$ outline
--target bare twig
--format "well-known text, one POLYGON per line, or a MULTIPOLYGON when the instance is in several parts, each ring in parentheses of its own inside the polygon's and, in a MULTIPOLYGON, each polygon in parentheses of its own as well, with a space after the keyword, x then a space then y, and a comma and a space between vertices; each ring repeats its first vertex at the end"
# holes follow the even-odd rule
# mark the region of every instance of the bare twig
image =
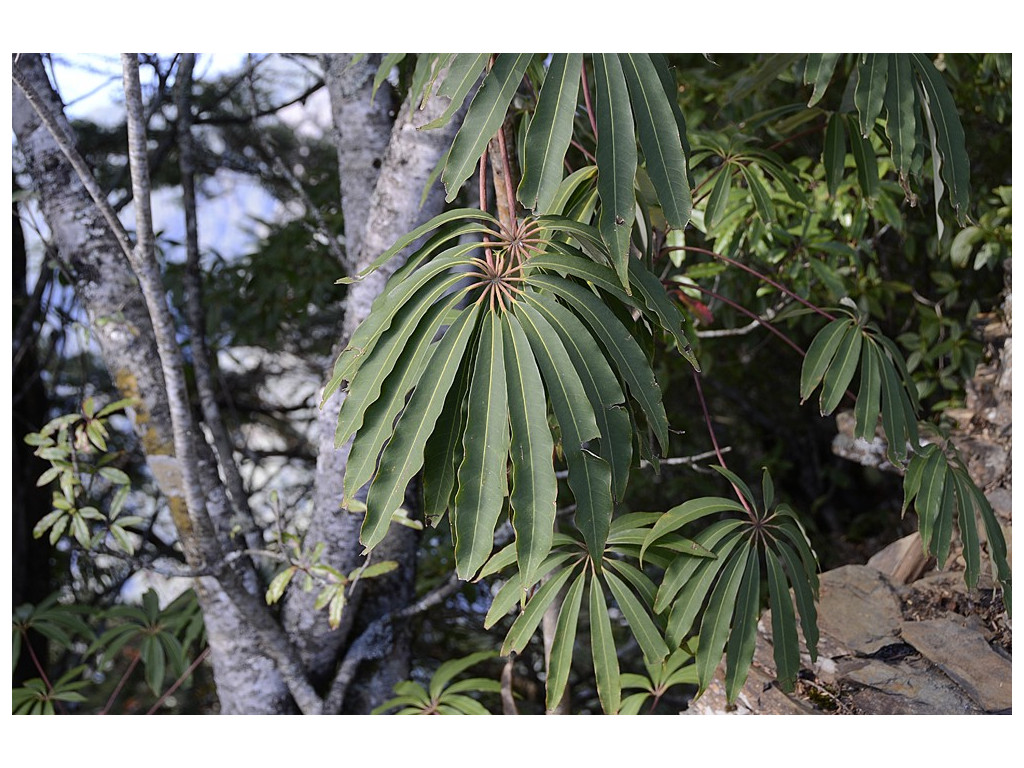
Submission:
POLYGON ((217 401, 210 358, 205 339, 205 314, 202 303, 195 186, 195 165, 191 127, 192 123, 191 89, 195 54, 186 52, 182 58, 178 71, 175 96, 178 116, 178 136, 182 192, 186 227, 186 266, 184 274, 186 310, 191 331, 191 345, 197 390, 204 420, 211 433, 213 446, 221 472, 224 476, 235 516, 247 532, 255 532, 256 526, 233 453, 233 448, 217 401))
POLYGON ((208 645, 197 657, 193 662, 175 682, 153 705, 146 713, 147 715, 154 714, 168 697, 170 697, 188 678, 195 670, 210 654, 210 648, 208 645))

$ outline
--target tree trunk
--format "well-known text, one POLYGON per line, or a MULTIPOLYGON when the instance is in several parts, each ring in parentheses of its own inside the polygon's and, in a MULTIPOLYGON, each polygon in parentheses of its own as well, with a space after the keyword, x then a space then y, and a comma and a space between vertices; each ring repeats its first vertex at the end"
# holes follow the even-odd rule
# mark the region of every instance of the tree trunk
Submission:
MULTIPOLYGON (((367 266, 401 236, 443 210, 443 188, 435 182, 421 207, 420 203, 429 177, 452 140, 461 120, 461 112, 445 127, 425 132, 418 129, 444 112, 449 99, 433 97, 419 110, 405 101, 387 135, 381 129, 395 109, 386 88, 378 90, 371 109, 369 99, 378 57, 368 57, 352 67, 350 55, 328 55, 323 58, 326 83, 330 94, 337 140, 348 268, 351 275, 367 266)), ((346 648, 376 619, 412 603, 417 535, 408 528, 396 526, 372 555, 373 561, 396 560, 401 567, 385 577, 360 582, 338 630, 330 631, 323 613, 312 611, 313 596, 292 588, 284 610, 285 625, 316 683, 333 676, 346 648)), ((358 536, 362 517, 339 510, 345 466, 351 444, 335 449, 334 435, 344 394, 338 393, 325 403, 318 416, 319 447, 313 516, 306 537, 307 543, 325 542, 323 560, 345 573, 362 561, 358 536)), ((403 630, 389 635, 391 648, 379 648, 377 656, 352 682, 352 698, 346 700, 345 712, 367 712, 391 696, 393 685, 408 674, 408 640, 403 630)), ((343 326, 335 353, 340 353, 358 325, 368 316, 371 305, 401 261, 401 257, 348 288, 343 326)), ((407 493, 407 503, 416 504, 415 496, 407 493)))
MULTIPOLYGON (((169 409, 163 375, 148 311, 138 284, 114 234, 60 147, 18 86, 13 87, 13 127, 58 253, 74 282, 75 290, 103 359, 122 397, 134 397, 133 426, 145 453, 149 469, 167 499, 186 552, 194 546, 194 534, 186 510, 174 448, 169 409)), ((203 611, 222 711, 275 713, 294 710, 289 690, 262 643, 254 635, 252 618, 240 615, 218 581, 205 577, 196 583, 203 611)), ((21 55, 16 65, 67 136, 72 136, 58 95, 53 91, 39 55, 21 55)), ((207 450, 200 466, 207 506, 227 520, 227 499, 207 450)))

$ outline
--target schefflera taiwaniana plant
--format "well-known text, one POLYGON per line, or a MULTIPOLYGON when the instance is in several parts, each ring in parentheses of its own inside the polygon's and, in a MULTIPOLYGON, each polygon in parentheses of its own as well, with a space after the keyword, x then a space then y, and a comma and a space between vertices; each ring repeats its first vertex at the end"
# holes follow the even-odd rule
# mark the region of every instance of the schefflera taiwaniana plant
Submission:
POLYGON ((565 460, 568 485, 576 502, 575 523, 594 562, 600 563, 616 503, 622 499, 633 457, 647 451, 650 434, 664 452, 669 430, 660 391, 647 357, 630 328, 635 313, 644 334, 668 330, 680 351, 697 367, 684 328, 685 316, 639 259, 629 260, 626 286, 622 284, 598 230, 560 215, 528 217, 507 227, 480 210, 460 209, 441 214, 400 240, 366 271, 376 268, 418 238, 433 233, 393 277, 337 361, 324 398, 349 383, 339 417, 336 445, 354 436, 345 477, 343 508, 367 485, 361 542, 370 549, 382 540, 412 478, 423 469, 424 513, 434 525, 449 512, 459 577, 470 579, 492 554, 494 530, 508 501, 523 589, 535 583, 554 536, 557 491, 556 460, 565 460), (474 242, 459 242, 466 233, 482 236, 474 242), (557 439, 549 424, 549 413, 557 426, 557 439))

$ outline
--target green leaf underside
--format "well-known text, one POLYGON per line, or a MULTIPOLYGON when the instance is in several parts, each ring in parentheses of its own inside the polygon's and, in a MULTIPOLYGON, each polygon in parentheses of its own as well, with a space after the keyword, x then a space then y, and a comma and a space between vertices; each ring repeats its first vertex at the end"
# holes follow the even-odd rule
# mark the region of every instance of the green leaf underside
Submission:
POLYGON ((707 608, 702 616, 698 638, 696 662, 700 692, 706 690, 722 657, 729 634, 730 622, 737 605, 737 597, 749 559, 752 555, 756 560, 756 552, 752 552, 750 541, 747 540, 733 552, 722 566, 714 588, 710 594, 707 608))
POLYGON ((614 361, 618 375, 626 382, 629 392, 640 405, 659 442, 663 453, 668 450, 668 422, 661 396, 661 391, 646 356, 634 338, 603 301, 592 292, 572 282, 541 274, 535 274, 528 279, 530 285, 546 289, 562 297, 583 319, 603 345, 610 358, 614 361))
POLYGON ((559 703, 564 693, 570 670, 586 574, 584 569, 577 577, 567 591, 558 615, 554 637, 551 649, 546 692, 546 708, 552 711, 559 703))
POLYGON ((647 171, 656 190, 667 222, 672 228, 683 229, 688 222, 692 206, 691 195, 687 177, 686 162, 678 130, 670 104, 651 58, 646 54, 620 54, 619 58, 627 83, 639 140, 646 162, 647 171))
POLYGON ((562 181, 563 161, 571 140, 583 58, 581 54, 554 54, 540 91, 537 107, 526 134, 523 173, 517 196, 527 209, 544 212, 551 205, 562 181))
POLYGON ((623 287, 628 287, 627 265, 629 260, 629 245, 636 204, 634 186, 637 164, 636 140, 627 87, 618 57, 611 54, 594 54, 595 108, 598 138, 596 152, 598 171, 598 191, 601 201, 598 227, 611 253, 613 265, 623 287))
MULTIPOLYGON (((573 553, 555 552, 546 558, 536 572, 535 581, 524 586, 519 572, 512 573, 493 598, 492 603, 484 619, 484 628, 489 629, 512 610, 518 603, 525 602, 523 598, 524 592, 550 573, 561 566, 574 557, 573 553)), ((514 559, 514 544, 508 546, 514 559)))
POLYGON ((525 73, 532 54, 497 54, 493 66, 471 103, 463 122, 453 142, 446 167, 442 173, 442 180, 447 191, 446 202, 454 200, 465 181, 469 178, 488 143, 500 127, 505 117, 509 105, 525 73))
MULTIPOLYGON (((580 320, 566 308, 552 299, 541 294, 532 293, 526 295, 531 305, 539 311, 556 331, 569 355, 569 359, 579 375, 587 396, 591 403, 600 434, 600 441, 597 452, 610 465, 612 472, 612 487, 615 500, 621 500, 625 491, 632 459, 631 421, 624 407, 625 398, 616 378, 597 343, 580 320)), ((607 529, 600 538, 607 538, 607 529)))
POLYGON ((370 487, 366 503, 367 509, 360 536, 361 542, 369 549, 381 541, 388 530, 392 513, 401 506, 407 484, 423 464, 423 449, 441 411, 475 327, 478 311, 474 308, 460 314, 436 346, 424 370, 420 385, 414 391, 408 405, 397 423, 393 436, 382 454, 377 475, 370 487))
POLYGON ((493 533, 506 496, 506 473, 509 445, 508 408, 508 390, 506 385, 502 323, 498 314, 491 312, 486 314, 483 320, 468 399, 469 412, 463 437, 464 457, 458 472, 458 488, 452 513, 457 571, 461 579, 471 579, 490 555, 493 545, 493 533))
POLYGON ((553 410, 561 431, 562 447, 568 467, 568 482, 577 503, 575 519, 587 545, 588 552, 596 565, 600 563, 612 515, 611 468, 603 459, 584 449, 588 441, 601 437, 592 407, 576 369, 564 364, 568 354, 557 333, 538 311, 524 302, 516 304, 516 315, 526 332, 542 375, 553 410))
POLYGON ((598 694, 603 709, 606 714, 618 713, 621 701, 620 673, 610 619, 600 579, 596 577, 591 577, 589 603, 591 626, 591 644, 598 694))
POLYGON ((739 165, 752 197, 757 214, 765 224, 771 224, 775 218, 775 207, 764 184, 754 169, 748 165, 739 165))
POLYGON ((508 407, 511 430, 512 485, 510 498, 511 520, 515 532, 518 567, 525 584, 533 584, 538 568, 550 549, 553 536, 557 496, 557 483, 553 466, 553 440, 546 416, 547 411, 542 379, 524 330, 514 315, 506 313, 503 317, 503 340, 508 393, 508 407))
POLYGON ((793 691, 799 670, 799 647, 796 632, 796 622, 793 604, 781 565, 771 549, 765 549, 765 556, 767 563, 768 584, 772 618, 772 632, 776 667, 778 680, 784 691, 793 691))
MULTIPOLYGON (((654 611, 659 614, 665 611, 673 602, 682 588, 691 581, 694 574, 708 558, 700 557, 675 558, 667 567, 658 590, 654 605, 654 611)), ((718 521, 713 523, 694 537, 694 541, 703 548, 715 552, 715 559, 721 556, 717 546, 723 538, 732 533, 743 524, 742 520, 731 519, 718 521)), ((683 627, 684 632, 690 627, 683 627)))

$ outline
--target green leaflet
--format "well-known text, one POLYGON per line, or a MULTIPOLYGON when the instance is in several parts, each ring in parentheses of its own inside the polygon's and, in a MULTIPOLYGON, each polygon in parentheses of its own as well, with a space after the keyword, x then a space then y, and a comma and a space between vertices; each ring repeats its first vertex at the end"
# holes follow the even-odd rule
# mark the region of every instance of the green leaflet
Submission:
POLYGON ((456 54, 449 67, 443 83, 438 87, 437 94, 451 98, 450 104, 441 116, 420 128, 421 130, 437 128, 446 124, 464 103, 467 96, 477 82, 489 58, 488 54, 464 54, 456 54))
MULTIPOLYGON (((682 588, 691 581, 694 573, 703 565, 706 558, 701 557, 674 558, 667 568, 660 584, 654 605, 654 612, 660 614, 671 605, 682 588)), ((701 547, 715 552, 715 558, 720 557, 716 548, 720 541, 743 525, 743 521, 733 519, 717 521, 699 533, 694 540, 701 547)), ((683 633, 689 629, 688 625, 682 628, 683 633)), ((678 639, 683 638, 681 633, 678 639)))
POLYGON ((366 503, 367 509, 359 540, 369 549, 381 541, 387 532, 392 513, 401 506, 407 484, 422 465, 424 445, 437 420, 475 327, 478 310, 473 308, 462 312, 435 347, 421 379, 421 384, 414 391, 409 403, 396 425, 394 435, 382 454, 377 475, 370 487, 366 503))
POLYGON ((656 596, 657 588, 653 581, 645 574, 635 566, 624 560, 611 558, 607 562, 608 566, 623 577, 626 582, 634 589, 641 599, 645 606, 653 606, 654 600, 656 596))
POLYGON ((936 132, 938 151, 942 158, 942 176, 950 190, 950 201, 956 213, 959 224, 963 226, 966 222, 970 200, 970 161, 966 151, 964 132, 953 100, 939 72, 927 58, 920 54, 910 54, 911 61, 920 76, 927 99, 923 107, 930 116, 936 132))
MULTIPOLYGON (((776 540, 775 545, 782 557, 783 562, 789 575, 799 612, 805 643, 813 663, 817 657, 817 645, 819 638, 817 623, 817 614, 814 598, 814 591, 806 570, 800 558, 789 544, 780 540, 776 540)), ((811 575, 816 585, 816 573, 811 575)))
POLYGON ((546 689, 546 708, 551 711, 557 706, 563 696, 571 666, 571 662, 581 604, 586 571, 582 570, 567 591, 558 615, 554 637, 551 648, 546 689))
POLYGON ((594 54, 595 108, 598 134, 596 153, 598 169, 598 191, 601 201, 598 227, 611 253, 613 265, 621 283, 628 291, 627 265, 630 259, 629 247, 636 202, 634 187, 637 164, 636 138, 625 78, 617 56, 608 54, 594 54))
POLYGON ((1011 584, 1011 573, 1007 557, 1007 548, 1002 529, 991 506, 983 492, 965 474, 964 483, 967 492, 973 496, 976 510, 980 513, 985 530, 988 549, 994 572, 1002 587, 1004 599, 1008 614, 1010 614, 1012 601, 1011 584))
MULTIPOLYGON (((489 629, 496 623, 505 616, 521 601, 525 604, 524 592, 546 576, 552 571, 562 566, 575 555, 557 551, 547 557, 535 573, 535 581, 524 588, 520 572, 513 573, 494 597, 484 620, 484 628, 489 629)), ((512 562, 515 556, 514 545, 508 545, 513 557, 512 562)))
POLYGON ((372 304, 370 314, 358 327, 336 361, 331 381, 327 384, 327 391, 333 393, 343 381, 351 381, 380 338, 390 327, 395 316, 412 296, 441 273, 457 265, 467 264, 467 255, 477 248, 479 244, 471 243, 449 249, 410 275, 397 281, 392 288, 381 293, 372 304))
POLYGON ((526 134, 522 181, 516 195, 526 208, 536 211, 546 211, 552 203, 562 181, 564 157, 571 140, 583 58, 581 54, 554 54, 540 91, 537 107, 526 134))
POLYGON ((877 159, 869 137, 861 135, 857 129, 857 118, 852 115, 847 115, 850 144, 858 174, 858 182, 864 197, 873 201, 877 196, 879 181, 877 159))
MULTIPOLYGON (((463 208, 450 210, 439 214, 400 238, 370 264, 353 277, 344 277, 335 282, 339 284, 347 284, 360 280, 385 264, 405 248, 428 232, 438 229, 451 222, 466 219, 482 219, 497 225, 497 220, 485 212, 475 209, 463 208)), ((472 231, 485 232, 490 230, 478 224, 472 231)), ((448 233, 444 239, 449 239, 455 235, 448 233)), ((426 243, 421 251, 428 251, 426 243)))
POLYGON ((834 197, 844 177, 845 160, 846 154, 845 118, 840 112, 834 112, 829 119, 826 130, 823 155, 823 162, 830 196, 834 197))
POLYGON ((428 696, 434 700, 438 699, 449 682, 457 675, 485 659, 493 658, 497 655, 491 650, 474 653, 462 658, 450 660, 442 663, 432 677, 429 685, 428 696))
POLYGON ((469 410, 463 437, 464 457, 458 472, 458 488, 452 513, 457 571, 461 579, 470 579, 486 561, 493 547, 493 533, 504 504, 507 482, 506 473, 509 448, 508 397, 505 373, 502 323, 498 313, 486 313, 483 320, 467 403, 469 410))
POLYGON ((863 335, 860 328, 854 323, 845 333, 836 351, 835 357, 825 374, 819 402, 821 415, 825 416, 831 414, 839 404, 856 371, 862 347, 863 335))
POLYGON ((464 359, 455 383, 454 395, 447 398, 434 430, 426 442, 423 478, 423 515, 431 526, 436 526, 448 510, 452 502, 457 470, 462 461, 462 448, 461 437, 465 422, 465 404, 469 386, 469 361, 464 359))
MULTIPOLYGON (((756 560, 756 551, 752 551, 751 543, 748 538, 736 551, 732 552, 722 568, 701 621, 698 639, 696 661, 700 693, 706 690, 721 660, 729 634, 730 621, 737 606, 737 596, 751 556, 756 560)), ((734 631, 745 634, 749 631, 749 625, 739 626, 738 621, 734 631)), ((756 617, 753 625, 756 630, 756 617)))
POLYGON ((858 391, 855 409, 856 426, 854 434, 855 438, 862 438, 870 441, 875 435, 880 409, 881 378, 879 357, 880 353, 873 341, 869 337, 862 346, 861 359, 860 387, 858 391))
MULTIPOLYGON (((416 386, 431 348, 431 342, 445 320, 445 314, 458 298, 457 293, 446 301, 435 304, 402 349, 403 354, 382 386, 378 379, 377 389, 381 391, 381 396, 369 406, 364 406, 365 416, 355 428, 359 429, 353 442, 345 468, 342 507, 373 477, 381 449, 392 433, 396 418, 404 406, 408 392, 416 386)), ((370 373, 365 365, 355 383, 369 380, 370 373)))
MULTIPOLYGON (((907 460, 908 443, 916 447, 918 440, 915 413, 905 390, 897 376, 894 366, 887 356, 880 354, 879 359, 882 382, 882 398, 881 402, 882 422, 888 444, 887 455, 894 464, 901 465, 907 460)), ((880 342, 888 341, 884 337, 880 337, 880 342)))
POLYGON ((659 53, 648 53, 649 57, 654 65, 655 71, 660 81, 667 100, 670 106, 677 129, 677 133, 681 140, 682 149, 685 156, 689 157, 691 153, 685 119, 679 106, 678 101, 679 88, 666 55, 659 53))
POLYGON ((511 652, 521 653, 539 625, 546 610, 558 596, 558 593, 574 572, 577 564, 573 564, 563 568, 543 584, 526 604, 524 611, 519 615, 510 629, 501 649, 501 655, 507 656, 511 652))
POLYGON ((673 336, 677 349, 690 364, 697 373, 701 370, 685 331, 690 324, 682 309, 670 299, 658 277, 651 272, 637 259, 630 259, 628 267, 630 284, 643 300, 645 306, 639 306, 642 312, 646 306, 645 314, 656 317, 661 326, 673 336))
POLYGON ((617 373, 626 383, 630 393, 641 406, 651 427, 657 437, 663 453, 668 450, 668 423, 659 386, 644 352, 633 337, 604 302, 591 292, 572 282, 536 273, 529 278, 529 284, 546 289, 564 298, 567 302, 584 320, 615 364, 617 373))
MULTIPOLYGON (((394 316, 389 331, 361 360, 358 376, 354 376, 346 398, 340 409, 335 437, 335 446, 340 447, 361 427, 366 410, 378 399, 382 386, 400 358, 407 355, 407 344, 422 324, 425 317, 436 320, 440 317, 434 307, 462 278, 458 273, 438 275, 404 304, 394 316)), ((434 337, 430 337, 414 343, 429 343, 434 337)), ((454 302, 450 299, 444 303, 449 306, 454 302)))
POLYGON ((601 437, 591 404, 579 376, 574 368, 563 364, 568 355, 557 333, 538 311, 523 301, 516 304, 516 315, 526 332, 538 363, 553 410, 561 431, 562 447, 568 466, 568 482, 577 503, 575 518, 595 567, 599 569, 612 515, 611 467, 602 459, 584 448, 590 440, 601 437))
POLYGON ((648 548, 663 537, 694 521, 706 516, 724 511, 744 512, 744 507, 736 501, 720 497, 703 497, 690 500, 669 510, 660 517, 645 538, 640 554, 641 563, 648 548))
POLYGON ((950 474, 955 487, 959 511, 957 522, 963 547, 963 553, 966 565, 965 572, 965 582, 970 589, 976 588, 980 575, 980 545, 976 523, 973 497, 966 484, 972 481, 961 473, 957 468, 950 474))
POLYGON ((777 558, 771 549, 765 549, 765 555, 767 566, 770 606, 772 615, 772 633, 778 681, 783 690, 788 692, 793 690, 799 670, 799 649, 793 604, 782 568, 777 558))
POLYGON ((876 121, 881 112, 886 86, 889 69, 889 54, 864 54, 863 59, 858 68, 858 80, 854 95, 854 102, 859 114, 860 130, 861 135, 865 137, 873 130, 876 121))
POLYGON ((525 297, 545 318, 558 333, 591 403, 601 436, 598 453, 610 465, 612 472, 612 487, 615 500, 622 499, 628 479, 632 457, 631 425, 629 417, 624 407, 625 397, 614 374, 597 343, 580 320, 571 312, 556 301, 542 294, 530 293, 525 297))
POLYGON ((591 625, 591 644, 598 694, 605 714, 613 714, 619 711, 621 700, 620 674, 610 619, 600 579, 595 576, 591 578, 589 602, 591 625))
POLYGON ((494 64, 471 103, 464 120, 453 142, 447 165, 442 174, 442 180, 447 191, 446 201, 450 202, 455 199, 463 183, 470 177, 487 144, 501 126, 513 97, 522 79, 531 58, 532 54, 498 54, 494 64))
POLYGON ((732 181, 732 164, 727 162, 720 167, 717 178, 710 194, 705 210, 704 222, 706 227, 709 231, 714 231, 723 218, 728 205, 732 181))
POLYGON ((371 105, 378 89, 388 77, 392 69, 406 57, 406 53, 390 53, 384 55, 382 60, 375 74, 371 94, 371 105))
POLYGON ((650 664, 659 663, 668 656, 670 651, 658 629, 644 606, 630 590, 628 586, 613 574, 610 569, 605 569, 603 578, 606 582, 628 623, 631 631, 643 652, 645 663, 650 664))
POLYGON ((903 188, 908 190, 914 149, 916 144, 917 126, 916 118, 917 102, 910 58, 907 54, 899 53, 890 55, 889 62, 889 72, 884 102, 887 115, 886 132, 891 144, 891 154, 903 188))
POLYGON ((752 197, 758 215, 765 224, 770 224, 775 221, 774 207, 767 189, 757 174, 749 165, 741 164, 740 169, 752 197))
MULTIPOLYGON (((606 265, 611 265, 611 255, 598 230, 588 224, 564 216, 547 215, 538 217, 536 221, 544 231, 557 232, 563 235, 569 235, 577 241, 581 250, 591 259, 599 264, 606 265)), ((558 250, 561 243, 556 242, 552 244, 558 250)))
MULTIPOLYGON (((760 568, 757 547, 749 547, 749 551, 737 594, 732 626, 726 650, 726 693, 728 702, 734 702, 741 686, 746 679, 753 657, 757 636, 757 626, 760 614, 760 568)), ((702 642, 697 649, 704 647, 702 642)))
POLYGON ((809 54, 806 61, 803 84, 813 84, 813 91, 807 106, 812 108, 823 97, 841 54, 829 53, 825 54, 809 54))
POLYGON ((566 214, 565 209, 580 188, 587 185, 584 189, 590 189, 589 181, 597 174, 597 166, 590 165, 577 170, 562 180, 546 207, 538 205, 537 214, 561 215, 566 214))
POLYGON ((947 462, 941 449, 932 452, 928 457, 922 471, 920 490, 915 498, 914 507, 918 515, 919 528, 925 553, 930 554, 934 552, 935 548, 932 544, 932 536, 940 511, 947 474, 947 462))
POLYGON ((805 402, 821 381, 833 359, 847 329, 854 325, 854 321, 846 318, 840 318, 830 322, 818 333, 812 341, 802 364, 799 395, 801 403, 805 402))
POLYGON ((640 145, 645 158, 647 171, 658 195, 666 220, 671 227, 678 229, 685 228, 693 205, 687 176, 686 161, 672 109, 652 60, 647 54, 620 54, 619 58, 628 88, 640 145))
POLYGON ((511 432, 512 486, 510 498, 511 520, 515 532, 518 566, 524 584, 534 584, 536 571, 551 547, 556 513, 557 483, 552 463, 553 440, 546 416, 547 412, 543 383, 527 337, 515 315, 505 313, 503 317, 504 352, 508 394, 508 409, 511 432))
POLYGON ((950 549, 955 508, 954 482, 952 478, 952 473, 947 466, 946 477, 941 498, 938 517, 936 521, 931 544, 931 551, 935 557, 939 568, 943 570, 950 549))

